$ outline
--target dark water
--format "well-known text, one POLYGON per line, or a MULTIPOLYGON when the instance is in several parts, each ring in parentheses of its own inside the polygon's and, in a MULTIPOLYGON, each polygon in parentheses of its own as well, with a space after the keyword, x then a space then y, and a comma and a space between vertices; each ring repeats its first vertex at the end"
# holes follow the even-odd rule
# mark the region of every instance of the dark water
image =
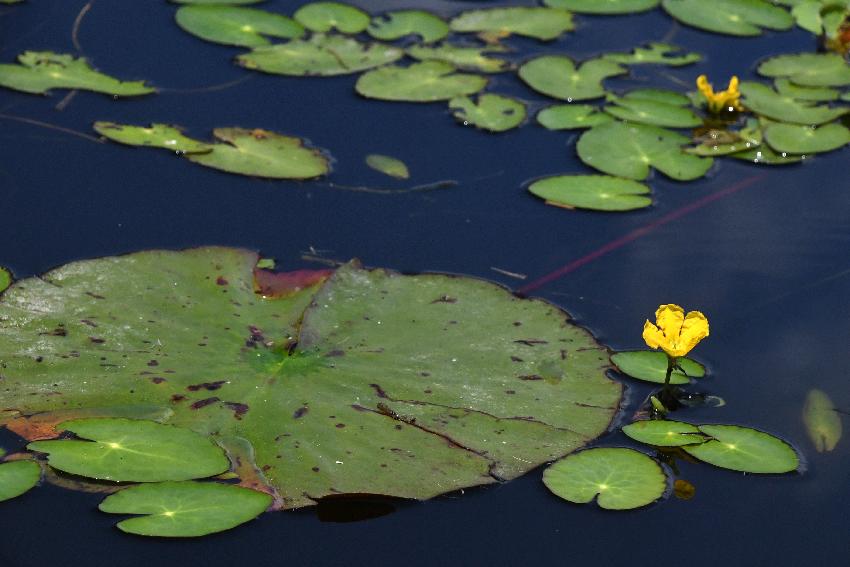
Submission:
MULTIPOLYGON (((314 512, 266 514, 246 527, 195 541, 155 541, 124 535, 111 527, 116 519, 96 511, 100 497, 45 486, 0 505, 0 561, 10 567, 44 564, 69 565, 481 565, 569 564, 576 565, 847 565, 850 455, 846 438, 833 453, 818 454, 808 442, 800 419, 803 397, 812 386, 826 390, 841 409, 850 410, 850 317, 850 185, 846 180, 846 149, 799 166, 769 170, 725 159, 707 179, 681 185, 658 175, 651 180, 658 204, 646 211, 613 216, 548 208, 522 190, 523 182, 542 175, 585 170, 574 158, 574 135, 546 131, 534 124, 503 135, 489 135, 456 125, 443 105, 391 104, 362 100, 353 93, 354 78, 290 79, 247 73, 229 62, 238 50, 205 43, 181 32, 173 22, 174 7, 162 1, 96 0, 80 25, 78 43, 99 69, 126 78, 147 78, 164 91, 156 96, 120 101, 82 91, 61 111, 54 108, 65 92, 45 98, 0 91, 0 112, 87 133, 93 120, 178 123, 203 138, 216 126, 260 127, 306 137, 336 158, 330 183, 390 188, 407 186, 369 170, 362 162, 366 153, 388 153, 409 163, 413 185, 453 178, 457 188, 399 195, 364 194, 330 187, 328 181, 297 183, 248 179, 201 168, 163 152, 130 149, 7 119, 0 120, 0 185, 4 240, 0 260, 23 278, 75 259, 153 248, 217 244, 251 247, 277 259, 282 268, 316 267, 300 257, 314 249, 335 260, 359 257, 367 264, 409 271, 435 270, 472 274, 519 288, 636 229, 744 181, 748 183, 533 291, 565 307, 613 349, 641 348, 641 325, 659 303, 676 302, 708 314, 713 334, 694 353, 712 369, 702 387, 727 400, 725 408, 689 411, 687 419, 755 425, 790 440, 807 456, 807 470, 800 475, 754 476, 680 462, 682 476, 697 485, 692 501, 670 499, 640 511, 617 513, 563 503, 545 490, 538 470, 507 484, 401 506, 396 513, 362 523, 321 523, 314 512), (225 90, 193 91, 243 78, 248 80, 225 90), (492 267, 529 275, 524 282, 498 274, 492 267)), ((731 74, 752 78, 755 61, 771 53, 811 50, 813 39, 801 30, 741 40, 671 27, 670 19, 659 11, 634 17, 578 17, 578 31, 542 49, 582 58, 604 50, 624 50, 674 31, 676 44, 708 55, 703 64, 679 69, 634 68, 633 79, 609 82, 623 88, 640 84, 673 87, 705 71, 718 84, 731 74)), ((25 49, 74 52, 70 29, 85 1, 30 2, 0 9, 0 58, 6 62, 25 49)), ((447 15, 477 3, 360 1, 373 11, 402 6, 429 7, 447 15)), ((496 78, 490 90, 520 96, 538 109, 545 103, 507 74, 496 78)), ((650 389, 630 383, 630 413, 650 389)), ((291 13, 301 2, 271 1, 260 7, 291 13)), ((515 40, 517 60, 527 56, 534 42, 515 40)), ((629 445, 621 433, 601 438, 601 445, 629 445)))

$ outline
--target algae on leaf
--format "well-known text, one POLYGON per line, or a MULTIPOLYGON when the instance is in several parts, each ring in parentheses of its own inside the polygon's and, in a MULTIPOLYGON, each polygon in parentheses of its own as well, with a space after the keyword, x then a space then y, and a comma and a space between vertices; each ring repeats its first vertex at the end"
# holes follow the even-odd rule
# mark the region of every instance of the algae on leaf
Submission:
POLYGON ((526 112, 525 105, 517 99, 488 93, 479 95, 476 102, 468 97, 457 97, 450 100, 448 104, 456 119, 464 124, 471 124, 481 129, 496 132, 503 132, 517 127, 525 120, 526 112))
POLYGON ((424 61, 407 67, 395 66, 387 66, 369 71, 360 76, 355 85, 356 91, 364 97, 382 100, 419 102, 428 102, 451 99, 460 96, 473 94, 483 89, 487 85, 488 79, 477 75, 456 72, 455 66, 439 61, 424 61))
POLYGON ((257 9, 217 5, 192 5, 179 8, 175 15, 176 22, 184 30, 205 40, 217 43, 247 47, 268 46, 270 42, 265 36, 290 39, 304 36, 304 28, 297 22, 285 16, 257 9))
POLYGON ((165 124, 153 124, 149 127, 126 125, 103 121, 94 122, 93 128, 101 135, 113 141, 127 145, 159 148, 166 149, 181 153, 206 153, 214 149, 212 145, 186 137, 178 127, 165 124))
POLYGON ((542 40, 553 40, 565 32, 574 29, 572 16, 568 11, 554 8, 536 7, 506 7, 475 10, 464 12, 452 19, 449 24, 452 31, 459 32, 479 32, 490 36, 501 37, 513 34, 526 36, 542 40))
POLYGON ((627 69, 614 62, 601 58, 585 61, 578 68, 569 57, 546 55, 531 60, 519 68, 519 77, 530 87, 536 91, 554 98, 568 101, 593 99, 603 96, 606 91, 601 82, 606 78, 627 73, 627 69))

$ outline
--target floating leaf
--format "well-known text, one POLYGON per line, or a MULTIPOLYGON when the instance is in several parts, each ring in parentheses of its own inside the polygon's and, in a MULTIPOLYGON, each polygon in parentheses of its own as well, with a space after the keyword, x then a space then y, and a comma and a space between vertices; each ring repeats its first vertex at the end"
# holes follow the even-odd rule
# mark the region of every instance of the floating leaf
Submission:
POLYGON ((842 86, 850 84, 850 67, 842 56, 832 53, 803 53, 774 56, 759 64, 757 70, 761 75, 774 78, 783 77, 800 86, 826 87, 837 86, 842 86))
POLYGON ((842 425, 840 417, 832 401, 826 393, 817 389, 811 389, 807 395, 802 416, 808 435, 818 452, 831 451, 835 448, 842 435, 842 425))
POLYGON ((257 9, 217 5, 196 5, 182 7, 176 11, 175 20, 183 30, 208 41, 222 44, 249 47, 265 46, 271 44, 265 36, 290 39, 301 37, 304 33, 304 28, 297 22, 285 16, 257 9))
POLYGON ((186 137, 178 127, 165 124, 159 124, 155 123, 148 127, 118 124, 111 122, 99 121, 94 123, 93 127, 99 134, 109 139, 126 145, 152 147, 167 149, 182 153, 206 153, 212 150, 214 146, 186 137))
POLYGON ((576 68, 574 62, 567 56, 541 56, 522 65, 518 72, 521 79, 534 90, 551 97, 567 101, 593 99, 603 96, 606 92, 601 82, 606 78, 626 73, 627 69, 613 62, 600 58, 585 61, 580 67, 576 68))
POLYGON ((196 537, 231 529, 260 515, 272 504, 272 497, 264 493, 241 487, 211 482, 206 483, 186 481, 131 486, 108 497, 98 506, 102 512, 122 514, 138 514, 143 516, 120 521, 116 526, 124 532, 147 536, 174 537, 196 537))
POLYGON ((449 32, 449 25, 438 17, 431 13, 419 10, 402 10, 390 12, 380 17, 374 18, 368 28, 369 34, 374 38, 387 41, 396 39, 415 34, 420 36, 425 43, 431 43, 443 39, 449 32))
POLYGON ((724 34, 740 36, 758 36, 764 28, 775 30, 788 30, 794 25, 794 21, 788 11, 765 0, 715 0, 708 2, 701 0, 663 0, 662 5, 669 14, 682 23, 701 29, 724 34))
POLYGON ((37 484, 41 475, 41 468, 37 463, 31 460, 20 460, 0 464, 0 501, 7 500, 22 495, 37 484))
POLYGON ((643 12, 651 9, 655 7, 659 4, 660 0, 544 0, 544 4, 551 7, 560 8, 580 13, 601 14, 623 14, 643 12))
POLYGON ((307 40, 295 40, 282 44, 255 48, 251 52, 237 56, 236 62, 244 67, 268 73, 296 76, 328 76, 354 73, 393 62, 404 56, 404 51, 398 48, 376 43, 364 44, 354 39, 340 36, 317 34, 307 40))
POLYGON ((680 53, 682 49, 673 45, 663 43, 651 42, 646 48, 638 47, 634 48, 632 54, 610 53, 603 55, 604 58, 614 62, 627 65, 644 64, 659 64, 671 66, 682 66, 694 63, 699 61, 703 58, 697 53, 680 53))
POLYGON ((0 292, 4 291, 11 285, 12 281, 12 275, 10 271, 6 268, 0 266, 0 292))
POLYGON ((746 107, 754 112, 773 119, 801 124, 823 124, 847 113, 848 108, 831 108, 825 105, 816 106, 808 102, 796 100, 789 96, 781 95, 766 85, 754 82, 743 82, 740 86, 740 90, 744 97, 742 102, 746 107))
POLYGON ((123 82, 92 69, 84 58, 75 58, 71 55, 42 52, 27 51, 17 57, 20 64, 0 64, 0 86, 35 94, 43 94, 54 88, 61 88, 87 90, 119 96, 135 96, 153 93, 154 89, 145 85, 143 81, 123 82))
POLYGON ((71 432, 83 440, 58 440, 36 441, 27 445, 29 450, 48 454, 48 463, 54 468, 73 474, 101 480, 143 482, 155 482, 169 480, 184 480, 214 476, 227 470, 230 465, 223 451, 208 438, 191 430, 150 421, 119 418, 94 418, 67 421, 59 425, 59 429, 71 432))
MULTIPOLYGON (((619 371, 633 378, 649 382, 664 384, 667 366, 667 357, 665 353, 658 351, 625 351, 616 353, 611 356, 611 362, 616 365, 619 371)), ((697 362, 688 358, 682 357, 678 359, 678 364, 684 369, 685 373, 675 369, 671 375, 670 383, 678 385, 690 383, 689 378, 702 378, 705 374, 705 368, 697 362)))
POLYGON ((689 139, 675 132, 652 126, 619 122, 613 122, 592 128, 583 133, 577 144, 577 151, 580 158, 585 164, 612 175, 639 180, 648 177, 650 165, 671 178, 679 180, 691 180, 704 176, 713 163, 711 158, 702 158, 684 153, 681 148, 689 139))
POLYGON ((804 156, 791 154, 782 154, 774 152, 769 146, 763 144, 758 147, 744 152, 729 154, 732 158, 748 161, 755 164, 764 165, 788 165, 798 163, 804 159, 804 156))
POLYGON ((294 19, 310 30, 316 32, 326 32, 335 29, 342 33, 355 34, 366 30, 370 22, 370 16, 358 8, 345 4, 334 2, 315 2, 304 5, 293 14, 294 19))
POLYGON ((572 15, 568 12, 560 9, 539 7, 507 7, 466 11, 452 19, 449 24, 452 31, 459 32, 484 32, 503 36, 514 34, 535 38, 541 40, 553 40, 565 32, 574 29, 572 15))
POLYGON ((366 162, 369 167, 392 177, 399 179, 408 179, 410 176, 409 171, 405 163, 395 158, 388 156, 376 154, 371 154, 366 157, 366 162))
POLYGON ((588 128, 614 120, 610 115, 600 111, 594 106, 582 104, 566 104, 564 105, 556 105, 548 107, 539 112, 537 116, 537 121, 546 128, 552 130, 588 128))
POLYGON ((624 448, 595 448, 574 453, 555 463, 544 471, 543 480, 549 490, 565 500, 576 503, 588 503, 595 499, 601 508, 619 510, 638 508, 649 504, 662 497, 667 488, 668 482, 667 477, 660 465, 653 459, 636 450, 624 448))
POLYGON ((803 0, 793 6, 791 12, 798 26, 819 36, 823 31, 823 22, 821 18, 821 10, 824 4, 819 0, 803 0))
POLYGON ((510 67, 510 63, 502 59, 487 57, 485 53, 502 52, 506 49, 493 46, 484 48, 462 47, 445 43, 439 46, 433 47, 416 45, 407 49, 407 54, 416 59, 425 61, 430 60, 444 61, 451 64, 460 69, 478 71, 486 73, 495 73, 505 71, 510 67))
POLYGON ((292 137, 261 129, 218 128, 213 131, 214 137, 222 142, 212 146, 212 151, 204 154, 187 154, 185 158, 202 165, 227 172, 268 178, 289 179, 308 179, 327 174, 329 170, 328 159, 318 150, 305 147, 301 138, 292 137))
POLYGON ((439 61, 427 61, 413 64, 408 67, 388 66, 373 70, 361 75, 355 86, 358 93, 365 97, 383 100, 425 102, 451 99, 460 96, 473 94, 483 89, 488 82, 486 78, 475 75, 458 73, 452 65, 439 61))
POLYGON ((699 431, 713 438, 701 444, 681 447, 684 451, 698 459, 716 466, 733 470, 752 473, 783 473, 795 470, 799 465, 799 460, 795 451, 785 442, 771 435, 754 429, 730 425, 699 425, 699 431))
POLYGON ((837 100, 840 94, 838 90, 826 87, 806 87, 797 85, 785 78, 779 78, 775 80, 775 88, 781 95, 804 101, 823 102, 837 100))
POLYGON ((456 119, 466 124, 471 124, 481 129, 496 132, 502 132, 519 126, 526 118, 526 109, 523 103, 513 98, 492 94, 483 94, 478 96, 477 102, 468 97, 457 97, 450 100, 448 104, 456 119))
POLYGON ((607 350, 551 303, 521 299, 499 286, 471 278, 434 274, 411 276, 348 265, 335 270, 275 274, 255 269, 257 254, 229 248, 203 248, 182 252, 152 251, 73 263, 38 277, 17 281, 0 298, 0 357, 4 362, 0 410, 14 407, 26 415, 63 408, 158 403, 174 411, 169 423, 224 437, 240 437, 252 443, 256 466, 285 509, 313 505, 316 499, 335 493, 366 493, 423 499, 460 488, 513 478, 574 450, 606 431, 619 406, 622 386, 607 378, 607 350))
POLYGON ((639 123, 665 127, 684 128, 694 127, 702 124, 703 120, 688 108, 640 98, 621 98, 609 95, 608 101, 615 104, 606 105, 604 109, 607 113, 623 120, 639 123))
POLYGON ((646 420, 637 421, 623 427, 622 431, 631 438, 639 442, 654 446, 675 447, 702 443, 707 439, 696 426, 683 422, 668 420, 646 420))
POLYGON ((832 151, 850 143, 850 129, 838 124, 828 124, 817 127, 793 124, 774 123, 768 126, 764 133, 765 141, 775 150, 781 153, 808 154, 832 151))
POLYGON ((686 152, 702 156, 719 156, 742 152, 760 146, 763 138, 761 128, 756 120, 750 119, 745 127, 738 131, 717 130, 711 129, 696 140, 700 142, 697 146, 685 149, 686 152))
POLYGON ((576 208, 606 211, 625 211, 648 207, 652 204, 649 187, 636 181, 601 175, 562 175, 545 178, 534 182, 527 188, 530 192, 545 200, 547 204, 567 208, 576 208))
POLYGON ((620 98, 627 100, 645 100, 675 106, 687 106, 691 104, 690 99, 686 96, 671 90, 650 88, 644 88, 640 89, 635 89, 628 92, 620 98))

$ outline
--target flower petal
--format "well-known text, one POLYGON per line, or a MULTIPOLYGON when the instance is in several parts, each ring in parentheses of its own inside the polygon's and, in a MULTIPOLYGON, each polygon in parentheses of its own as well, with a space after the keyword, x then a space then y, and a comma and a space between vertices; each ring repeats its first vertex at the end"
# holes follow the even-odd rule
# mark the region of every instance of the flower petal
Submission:
POLYGON ((660 305, 656 312, 656 323, 668 340, 676 340, 679 336, 684 319, 684 311, 682 307, 674 304, 660 305))
POLYGON ((648 320, 645 323, 643 333, 643 338, 648 346, 654 349, 661 347, 665 343, 666 339, 662 331, 648 320))
POLYGON ((690 311, 687 315, 682 326, 678 348, 685 350, 685 354, 694 348, 701 340, 709 335, 709 326, 708 321, 704 314, 698 311, 690 311))

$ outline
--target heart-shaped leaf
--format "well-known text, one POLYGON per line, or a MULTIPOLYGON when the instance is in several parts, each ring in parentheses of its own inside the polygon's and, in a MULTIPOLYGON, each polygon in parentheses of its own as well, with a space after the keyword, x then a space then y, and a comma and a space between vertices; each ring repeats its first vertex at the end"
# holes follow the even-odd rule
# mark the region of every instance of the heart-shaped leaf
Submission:
POLYGON ((600 58, 585 61, 577 69, 574 63, 569 57, 548 55, 536 58, 522 65, 518 72, 521 79, 529 86, 536 91, 554 98, 568 101, 594 99, 605 95, 605 89, 601 82, 606 78, 626 73, 627 69, 613 62, 600 58))
POLYGON ((743 97, 742 103, 749 109, 758 114, 777 120, 802 124, 822 124, 833 120, 847 113, 848 108, 832 108, 825 105, 816 106, 812 103, 796 100, 789 96, 781 95, 768 86, 760 83, 752 82, 744 82, 739 86, 743 97))
POLYGON ((94 130, 103 136, 113 141, 128 145, 160 148, 167 149, 180 153, 206 153, 211 152, 214 146, 186 137, 178 127, 165 124, 153 124, 149 127, 118 124, 111 122, 100 121, 93 124, 94 130))
POLYGON ((775 150, 781 153, 808 154, 832 151, 850 143, 850 130, 839 124, 828 124, 817 127, 793 124, 774 123, 769 125, 764 132, 765 141, 775 150))
POLYGON ((663 0, 662 5, 669 14, 682 23, 701 29, 724 34, 740 36, 753 36, 761 34, 763 28, 775 30, 788 30, 794 25, 794 21, 788 11, 765 0, 714 0, 707 2, 700 0, 663 0))
POLYGON ((574 29, 572 15, 567 11, 553 8, 533 7, 510 7, 475 10, 464 12, 452 19, 449 24, 452 31, 459 32, 481 32, 503 36, 514 34, 535 38, 541 40, 553 40, 565 32, 574 29))
POLYGON ((518 127, 526 118, 526 109, 523 103, 513 98, 492 94, 478 95, 477 102, 468 97, 457 97, 450 100, 449 105, 456 119, 465 125, 470 124, 484 130, 495 132, 501 132, 518 127))
POLYGON ((701 433, 697 426, 687 423, 669 420, 646 420, 637 421, 623 427, 622 431, 631 438, 642 443, 655 446, 670 447, 698 444, 708 440, 706 436, 701 433))
POLYGON ((20 460, 0 464, 0 501, 11 499, 24 494, 36 485, 40 479, 41 475, 41 468, 37 463, 31 460, 20 460))
POLYGON ((797 85, 803 86, 826 87, 850 85, 850 67, 843 57, 834 53, 803 53, 774 56, 768 59, 760 64, 757 70, 759 74, 769 77, 785 77, 797 85))
POLYGON ((818 452, 832 451, 842 436, 842 425, 840 417, 832 401, 826 393, 818 389, 811 389, 807 395, 802 416, 808 435, 818 452))
POLYGON ((645 48, 636 46, 630 54, 614 53, 610 53, 603 55, 604 58, 614 62, 627 65, 646 64, 659 64, 671 66, 682 66, 694 63, 699 61, 703 58, 697 53, 679 53, 683 50, 676 46, 664 43, 652 42, 645 48))
POLYGON ((358 8, 345 4, 334 2, 315 2, 305 4, 294 13, 293 18, 309 30, 316 32, 327 32, 335 29, 342 33, 355 34, 366 30, 370 22, 370 16, 358 8))
POLYGON ((699 425, 699 430, 713 439, 698 445, 683 446, 682 449, 695 458, 722 468, 751 473, 784 473, 794 471, 799 465, 799 459, 793 448, 783 441, 771 435, 754 429, 730 425, 699 425))
POLYGON ((471 74, 457 73, 454 66, 440 61, 426 61, 413 64, 408 67, 387 66, 367 72, 360 77, 355 86, 358 93, 368 98, 399 101, 426 102, 445 100, 476 93, 484 88, 488 82, 486 78, 471 74))
POLYGON ((462 47, 444 43, 436 47, 416 45, 407 49, 407 54, 416 59, 424 61, 433 60, 442 61, 451 64, 460 69, 490 73, 504 72, 510 68, 510 63, 502 59, 487 56, 486 54, 504 52, 506 49, 495 46, 482 48, 474 47, 462 47))
POLYGON ((547 204, 567 208, 576 208, 605 211, 625 211, 648 207, 652 204, 649 187, 636 181, 601 175, 562 175, 545 178, 534 182, 527 188, 531 193, 545 200, 547 204))
MULTIPOLYGON (((667 357, 665 353, 658 351, 624 351, 616 353, 611 356, 611 362, 623 373, 633 378, 644 381, 664 384, 667 366, 667 357)), ((674 370, 671 375, 670 383, 675 385, 686 384, 690 382, 690 378, 702 378, 705 374, 705 369, 701 364, 691 359, 682 357, 678 359, 678 363, 684 371, 674 370)))
POLYGON ((424 43, 432 43, 443 39, 449 32, 449 25, 440 18, 431 13, 419 10, 402 10, 390 12, 380 17, 374 18, 368 28, 369 35, 377 39, 387 41, 401 38, 410 35, 419 35, 424 43))
POLYGON ((537 116, 537 121, 546 128, 552 130, 588 128, 612 121, 611 115, 601 112, 594 106, 583 104, 567 104, 563 105, 556 105, 548 107, 539 112, 537 116))
POLYGON ((659 4, 660 0, 544 0, 545 5, 581 13, 600 14, 622 14, 643 12, 651 9, 655 7, 659 4))
POLYGON ((304 33, 304 28, 294 20, 282 15, 255 9, 230 6, 202 5, 183 6, 175 13, 175 20, 182 29, 205 40, 217 43, 247 47, 268 46, 270 42, 265 36, 288 39, 301 37, 304 33))

